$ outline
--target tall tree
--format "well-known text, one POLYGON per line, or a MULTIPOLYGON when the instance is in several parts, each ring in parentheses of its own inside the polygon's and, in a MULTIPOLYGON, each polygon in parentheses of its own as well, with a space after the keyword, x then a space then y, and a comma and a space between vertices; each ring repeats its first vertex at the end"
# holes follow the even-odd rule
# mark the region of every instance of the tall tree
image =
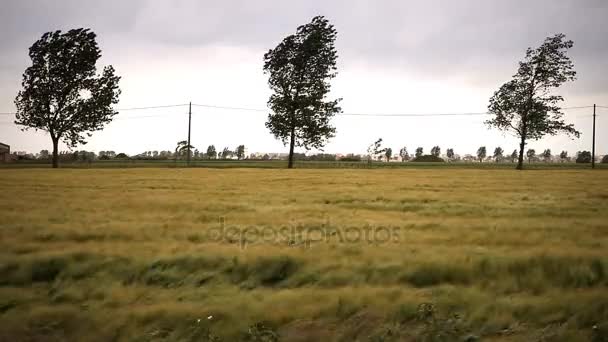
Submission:
POLYGON ((543 161, 546 162, 551 162, 552 154, 550 149, 546 149, 542 152, 541 156, 543 157, 543 161))
POLYGON ((417 158, 423 155, 423 148, 421 147, 417 147, 415 153, 415 157, 417 158))
POLYGON ((564 150, 560 153, 560 159, 562 163, 568 159, 568 152, 564 150))
POLYGON ((535 150, 533 149, 528 149, 528 151, 526 153, 527 159, 528 157, 528 162, 530 163, 535 159, 536 155, 535 150))
POLYGON ((483 158, 484 160, 487 154, 486 147, 484 146, 482 146, 478 148, 477 153, 477 157, 481 163, 482 161, 483 163, 483 158))
POLYGON ((440 155, 441 151, 440 147, 438 146, 434 146, 431 150, 431 155, 436 156, 434 157, 438 157, 440 155))
POLYGON ((367 150, 368 158, 368 163, 372 164, 371 163, 372 160, 382 156, 382 155, 386 150, 386 148, 382 148, 382 143, 383 139, 379 137, 379 139, 369 146, 367 150))
POLYGON ((208 159, 214 159, 218 156, 217 155, 216 149, 214 145, 209 145, 207 149, 207 150, 206 154, 208 159))
POLYGON ((79 28, 63 33, 61 31, 47 32, 29 48, 29 55, 33 64, 26 69, 23 75, 22 88, 15 100, 17 110, 15 124, 24 126, 23 131, 31 128, 48 132, 53 144, 52 164, 54 168, 58 167, 58 144, 61 140, 71 147, 86 143, 85 138, 91 136, 94 131, 100 130, 117 114, 110 105, 117 103, 120 92, 118 85, 120 77, 114 75, 114 68, 110 66, 105 67, 100 75, 96 74, 96 62, 102 55, 96 41, 96 35, 88 29, 79 28))
POLYGON ((558 95, 553 94, 553 90, 566 82, 575 80, 576 75, 572 61, 567 55, 567 51, 573 46, 573 42, 565 39, 565 35, 558 34, 552 37, 548 37, 541 46, 535 49, 528 48, 524 60, 519 63, 519 68, 512 80, 504 84, 500 88, 491 98, 488 108, 490 113, 494 114, 494 118, 486 121, 487 125, 501 130, 514 132, 520 139, 519 159, 517 169, 522 169, 524 152, 527 139, 537 140, 546 135, 555 135, 561 132, 577 137, 581 136, 572 124, 566 124, 562 118, 563 114, 558 104, 564 99, 558 95))
POLYGON ((220 154, 221 158, 223 159, 227 159, 232 157, 233 153, 228 147, 225 147, 221 153, 220 154))
POLYGON ((410 157, 408 151, 406 147, 402 147, 399 154, 400 155, 402 162, 408 161, 410 157))
POLYGON ((285 144, 290 143, 288 169, 293 167, 294 148, 302 146, 306 149, 323 147, 328 139, 334 136, 336 131, 330 122, 331 118, 342 110, 338 105, 340 99, 327 101, 326 97, 330 90, 330 80, 336 76, 337 72, 336 64, 337 54, 334 44, 337 34, 335 28, 322 16, 313 17, 311 22, 297 28, 296 33, 287 37, 276 47, 265 54, 264 72, 269 74, 268 84, 273 92, 268 102, 268 106, 271 110, 266 126, 276 138, 281 140, 285 144))
MULTIPOLYGON (((175 158, 176 160, 183 156, 187 155, 188 150, 190 150, 194 149, 194 146, 188 144, 186 140, 184 140, 178 142, 175 150, 175 158)), ((149 152, 146 152, 146 156, 151 157, 153 155, 151 151, 147 151, 149 152)))
POLYGON ((236 149, 235 153, 237 157, 238 160, 240 160, 244 159, 245 155, 245 146, 243 145, 239 145, 236 149))
POLYGON ((514 150, 511 155, 510 157, 511 161, 511 163, 514 163, 518 158, 518 151, 516 150, 514 150))
POLYGON ((495 160, 495 162, 499 162, 502 161, 503 157, 504 150, 500 147, 496 147, 494 151, 493 156, 495 160))
POLYGON ((453 148, 448 148, 446 152, 446 157, 447 155, 448 161, 449 161, 453 160, 455 155, 454 152, 453 148))
POLYGON ((385 152, 386 161, 389 162, 392 156, 392 148, 387 148, 386 147, 385 152))

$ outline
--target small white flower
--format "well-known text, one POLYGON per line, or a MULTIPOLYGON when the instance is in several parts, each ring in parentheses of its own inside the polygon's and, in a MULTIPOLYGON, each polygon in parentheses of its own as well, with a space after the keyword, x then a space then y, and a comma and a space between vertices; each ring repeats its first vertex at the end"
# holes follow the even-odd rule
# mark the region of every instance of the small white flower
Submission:
POLYGON ((209 320, 210 320, 214 317, 211 315, 206 318, 209 320))
POLYGON ((197 318, 197 323, 200 323, 201 321, 200 317, 198 320, 197 318))

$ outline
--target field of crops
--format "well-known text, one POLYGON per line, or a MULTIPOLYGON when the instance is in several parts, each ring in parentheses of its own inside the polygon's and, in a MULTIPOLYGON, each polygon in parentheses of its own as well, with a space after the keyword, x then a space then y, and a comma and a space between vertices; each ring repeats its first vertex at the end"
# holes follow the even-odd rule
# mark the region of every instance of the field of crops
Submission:
POLYGON ((97 168, 45 169, 0 169, 0 341, 408 341, 604 341, 608 333, 608 172, 604 170, 530 170, 430 168, 414 169, 335 169, 97 168))

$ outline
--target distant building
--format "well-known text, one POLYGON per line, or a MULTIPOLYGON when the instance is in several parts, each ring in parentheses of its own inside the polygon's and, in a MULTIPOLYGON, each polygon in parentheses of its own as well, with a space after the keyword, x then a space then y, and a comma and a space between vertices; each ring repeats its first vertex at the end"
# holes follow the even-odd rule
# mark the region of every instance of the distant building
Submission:
POLYGON ((12 160, 12 158, 10 154, 10 146, 2 143, 0 143, 0 162, 8 162, 12 160))

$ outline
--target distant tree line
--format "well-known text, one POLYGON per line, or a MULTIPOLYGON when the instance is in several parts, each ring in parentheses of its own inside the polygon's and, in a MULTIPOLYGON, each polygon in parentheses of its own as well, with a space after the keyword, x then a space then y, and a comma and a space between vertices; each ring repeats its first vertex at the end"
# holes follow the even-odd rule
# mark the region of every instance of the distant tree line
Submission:
MULTIPOLYGON (((330 162, 334 161, 351 162, 359 162, 363 161, 372 162, 448 162, 513 163, 518 162, 518 151, 514 150, 511 154, 505 155, 502 147, 496 147, 492 155, 487 155, 487 146, 480 146, 475 155, 467 154, 462 156, 455 153, 453 148, 447 148, 445 154, 441 155, 441 148, 437 146, 432 147, 430 154, 424 154, 423 147, 417 147, 413 156, 409 154, 407 147, 402 147, 397 155, 392 153, 393 149, 388 147, 382 147, 382 139, 378 139, 370 147, 367 154, 340 154, 320 153, 314 154, 294 153, 293 157, 295 161, 319 161, 330 162)), ((146 151, 138 154, 130 155, 109 150, 96 152, 83 150, 65 151, 58 153, 58 161, 65 162, 85 162, 113 160, 185 160, 187 155, 185 142, 179 142, 176 150, 146 151)), ((287 160, 289 155, 280 153, 253 153, 246 155, 245 145, 238 145, 233 151, 227 147, 218 153, 214 145, 209 145, 204 153, 193 147, 192 148, 191 160, 287 160)), ((551 149, 546 149, 538 155, 535 149, 528 149, 525 153, 525 162, 530 163, 591 163, 591 151, 579 151, 573 156, 569 156, 568 151, 562 151, 558 154, 553 154, 551 149)), ((38 153, 13 152, 16 160, 51 160, 52 154, 47 150, 42 150, 38 153)), ((603 163, 608 163, 608 155, 604 155, 599 161, 603 163)))

